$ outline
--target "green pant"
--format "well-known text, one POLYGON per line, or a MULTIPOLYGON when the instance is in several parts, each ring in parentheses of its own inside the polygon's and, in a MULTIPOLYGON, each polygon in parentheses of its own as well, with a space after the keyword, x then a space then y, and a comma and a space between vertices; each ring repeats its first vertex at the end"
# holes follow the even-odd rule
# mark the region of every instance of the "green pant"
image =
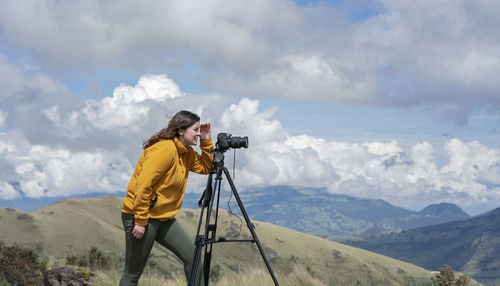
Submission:
MULTIPOLYGON (((133 237, 132 233, 135 223, 133 214, 122 213, 122 220, 125 232, 126 243, 125 268, 120 281, 120 286, 131 285, 137 285, 140 277, 143 271, 155 241, 159 242, 163 246, 172 251, 175 255, 181 259, 184 264, 184 269, 187 280, 189 278, 195 252, 195 246, 193 240, 182 227, 180 223, 174 218, 166 221, 162 221, 154 219, 149 219, 147 224, 145 233, 141 239, 137 239, 133 237)), ((196 285, 204 285, 200 266, 198 269, 197 281, 196 285)))

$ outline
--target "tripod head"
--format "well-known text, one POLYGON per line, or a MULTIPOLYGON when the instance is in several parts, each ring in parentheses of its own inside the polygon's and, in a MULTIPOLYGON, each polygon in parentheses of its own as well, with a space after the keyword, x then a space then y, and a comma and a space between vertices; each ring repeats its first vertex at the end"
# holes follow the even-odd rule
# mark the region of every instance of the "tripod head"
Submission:
POLYGON ((248 148, 248 136, 241 137, 233 136, 229 133, 219 133, 217 136, 216 148, 211 151, 213 155, 213 165, 217 167, 222 167, 223 165, 224 155, 222 154, 230 148, 236 149, 239 148, 248 148))
POLYGON ((213 156, 212 167, 222 167, 224 164, 224 158, 225 158, 223 153, 226 151, 224 149, 223 151, 217 148, 210 150, 213 156))

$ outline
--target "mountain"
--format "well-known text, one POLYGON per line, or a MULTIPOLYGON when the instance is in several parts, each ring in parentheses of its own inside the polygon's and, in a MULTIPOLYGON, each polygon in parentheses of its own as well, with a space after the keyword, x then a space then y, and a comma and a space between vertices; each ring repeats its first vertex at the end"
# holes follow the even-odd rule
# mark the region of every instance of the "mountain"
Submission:
MULTIPOLYGON (((435 224, 468 218, 469 216, 456 205, 446 203, 428 206, 419 212, 409 210, 395 206, 383 200, 358 198, 346 195, 332 194, 323 189, 300 189, 287 186, 279 186, 249 190, 239 193, 246 209, 251 218, 303 232, 309 233, 330 239, 340 241, 347 239, 360 239, 386 232, 435 224)), ((194 208, 200 196, 186 195, 184 204, 194 208)), ((230 192, 224 190, 221 194, 224 202, 230 192)), ((226 204, 222 203, 220 207, 227 208, 226 204)))
POLYGON ((405 227, 401 221, 400 225, 403 229, 407 229, 414 228, 436 224, 440 224, 448 222, 460 220, 465 219, 471 217, 461 209, 457 205, 448 203, 442 203, 438 204, 433 204, 426 207, 417 213, 417 218, 405 227))
MULTIPOLYGON (((73 255, 80 256, 86 253, 91 246, 96 246, 108 253, 112 253, 122 258, 124 249, 124 235, 120 218, 121 197, 106 197, 64 200, 38 210, 26 212, 11 208, 0 208, 0 240, 7 245, 14 244, 35 249, 43 257, 50 257, 50 261, 64 261, 65 257, 73 255)), ((298 232, 270 224, 253 220, 260 241, 278 279, 290 271, 289 266, 292 260, 308 268, 313 275, 331 285, 429 285, 432 274, 423 268, 364 250, 338 243, 315 236, 298 232)), ((262 258, 254 245, 249 243, 231 243, 214 244, 212 265, 219 265, 222 273, 234 272, 255 265, 264 267, 262 258)), ((150 259, 150 264, 167 273, 177 272, 182 273, 181 264, 173 254, 160 247, 155 246, 150 259)), ((248 238, 250 234, 246 226, 238 218, 220 210, 218 222, 218 233, 227 236, 239 232, 241 226, 240 238, 248 238)), ((194 235, 199 219, 199 210, 182 209, 176 218, 180 220, 187 232, 194 235)))
POLYGON ((456 219, 457 214, 463 218, 467 218, 470 217, 457 206, 453 204, 447 203, 439 203, 441 204, 436 204, 430 205, 421 210, 419 213, 420 214, 424 216, 437 217, 439 217, 445 220, 452 220, 456 219))
POLYGON ((349 241, 345 243, 395 258, 413 263, 428 269, 433 269, 445 263, 456 269, 467 273, 479 281, 500 283, 500 207, 487 213, 463 220, 436 225, 418 228, 359 241, 349 241))

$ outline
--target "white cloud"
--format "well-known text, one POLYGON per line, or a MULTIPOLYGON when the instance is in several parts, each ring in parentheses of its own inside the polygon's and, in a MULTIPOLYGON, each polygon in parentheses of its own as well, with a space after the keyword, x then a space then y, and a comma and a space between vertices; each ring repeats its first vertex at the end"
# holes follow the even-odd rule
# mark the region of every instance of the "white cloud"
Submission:
POLYGON ((500 73, 499 65, 500 35, 497 30, 498 20, 493 18, 491 11, 498 11, 500 7, 497 2, 441 1, 382 1, 385 11, 360 24, 356 33, 356 46, 364 48, 359 58, 364 60, 366 66, 373 72, 379 68, 381 72, 377 74, 386 95, 381 98, 389 104, 402 105, 425 105, 437 110, 443 115, 459 121, 466 121, 468 114, 476 108, 488 108, 489 103, 499 108, 499 101, 491 100, 492 94, 498 94, 500 85, 495 79, 500 73))
MULTIPOLYGON (((19 183, 19 188, 25 196, 36 198, 40 197, 69 196, 92 192, 110 192, 123 191, 126 187, 135 163, 142 151, 141 142, 166 125, 169 116, 181 109, 188 109, 199 113, 206 120, 218 113, 221 105, 220 96, 212 95, 195 96, 197 95, 184 96, 177 85, 164 74, 142 76, 134 87, 121 84, 114 91, 112 96, 100 100, 83 99, 72 107, 61 105, 50 101, 33 106, 41 119, 36 121, 27 120, 32 125, 26 125, 11 122, 0 136, 0 181, 19 183), (33 129, 49 130, 35 140, 28 136, 33 129)), ((25 105, 24 100, 9 106, 10 114, 15 114, 19 107, 25 105)), ((27 93, 25 99, 27 103, 32 98, 36 98, 38 94, 27 93)), ((11 193, 10 187, 4 191, 11 193)))
POLYGON ((295 20, 293 5, 286 1, 256 1, 252 4, 232 1, 200 1, 176 2, 152 1, 147 5, 133 1, 113 1, 105 3, 98 1, 77 1, 69 5, 60 5, 55 1, 44 2, 28 1, 21 6, 13 3, 6 3, 1 13, 0 32, 14 44, 30 52, 39 61, 57 70, 76 69, 90 69, 104 63, 116 66, 129 67, 160 66, 169 63, 168 53, 185 52, 196 58, 207 60, 218 58, 233 66, 254 66, 255 61, 261 61, 267 50, 267 42, 261 33, 287 30, 295 20), (31 19, 29 24, 22 19, 31 19))
POLYGON ((0 128, 3 128, 4 127, 7 116, 7 113, 1 110, 0 111, 0 128))
POLYGON ((255 80, 248 81, 248 79, 236 77, 232 74, 214 79, 214 84, 219 88, 227 88, 236 90, 243 89, 258 94, 268 94, 278 97, 347 103, 369 103, 379 96, 379 88, 378 84, 373 76, 348 63, 327 55, 315 54, 308 55, 300 54, 290 54, 274 59, 274 65, 270 68, 257 75, 255 80))
POLYGON ((62 148, 34 145, 30 149, 28 154, 9 155, 7 160, 16 165, 15 171, 21 188, 25 196, 33 198, 60 196, 68 196, 82 194, 90 192, 114 192, 124 187, 123 183, 127 181, 130 175, 131 163, 126 160, 120 152, 97 150, 90 152, 77 152, 62 148))
POLYGON ((7 200, 19 198, 21 195, 13 186, 6 182, 0 181, 0 197, 7 200))
POLYGON ((278 0, 242 1, 213 0, 209 1, 150 1, 147 5, 134 1, 74 1, 66 6, 52 0, 42 2, 32 0, 19 5, 13 2, 4 3, 0 12, 0 36, 24 55, 23 66, 33 66, 59 73, 75 75, 100 68, 138 72, 167 69, 183 72, 193 64, 203 83, 216 92, 279 97, 342 103, 390 105, 406 108, 425 106, 446 117, 461 123, 466 122, 469 114, 481 108, 498 110, 500 104, 498 100, 500 67, 500 39, 498 13, 500 4, 490 1, 379 1, 373 5, 380 6, 376 13, 364 19, 352 20, 347 3, 331 4, 324 2, 314 5, 298 6, 292 1, 278 0))
POLYGON ((86 106, 82 111, 85 119, 93 123, 96 128, 110 129, 119 127, 136 125, 138 121, 147 119, 149 111, 149 105, 153 102, 156 104, 161 104, 167 100, 182 96, 179 87, 170 79, 165 74, 160 75, 146 75, 140 78, 136 86, 132 87, 122 84, 113 90, 113 97, 106 97, 100 101, 90 100, 86 101, 86 106))
POLYGON ((287 134, 279 122, 274 121, 268 111, 259 112, 258 101, 243 99, 236 105, 232 105, 224 112, 222 125, 250 137, 250 149, 238 151, 237 156, 240 168, 237 172, 240 184, 246 188, 270 185, 286 184, 304 187, 322 187, 336 193, 344 193, 363 197, 382 198, 399 205, 416 208, 432 203, 447 201, 466 206, 500 200, 500 194, 494 186, 499 184, 500 160, 500 150, 487 147, 477 142, 465 142, 459 139, 451 139, 444 145, 447 151, 449 162, 442 166, 438 166, 433 157, 434 148, 429 142, 416 143, 409 151, 403 150, 396 141, 384 142, 366 142, 361 144, 331 141, 306 135, 294 136, 287 134))
POLYGON ((2 54, 0 54, 0 83, 1 89, 0 96, 0 100, 2 123, 2 128, 7 129, 16 129, 23 130, 24 134, 29 140, 46 143, 55 143, 57 135, 48 121, 42 110, 51 106, 57 106, 58 109, 66 111, 73 108, 78 108, 79 101, 71 95, 68 89, 60 82, 41 72, 25 73, 22 66, 9 62, 7 58, 2 54))
MULTIPOLYGON (((15 198, 21 190, 25 196, 32 197, 75 195, 91 192, 107 192, 124 191, 136 161, 142 151, 140 142, 164 126, 168 119, 164 117, 182 109, 192 110, 200 114, 204 122, 212 122, 214 141, 218 132, 228 132, 236 136, 249 136, 249 148, 237 150, 236 183, 244 189, 274 185, 285 185, 326 188, 330 191, 364 197, 382 198, 398 205, 415 208, 442 201, 447 201, 465 205, 476 205, 500 201, 500 156, 500 149, 489 148, 476 141, 467 142, 459 139, 451 139, 444 146, 448 160, 443 166, 437 166, 433 154, 435 146, 427 142, 415 144, 410 150, 404 150, 397 141, 352 143, 326 140, 306 134, 291 136, 274 116, 275 109, 261 110, 259 101, 244 98, 223 108, 224 100, 218 95, 195 95, 182 93, 177 85, 165 75, 147 75, 141 78, 134 87, 123 84, 116 88, 112 96, 97 100, 84 99, 72 108, 63 108, 55 103, 43 110, 42 116, 46 119, 36 123, 36 127, 55 129, 44 136, 59 135, 49 140, 34 141, 9 125, 0 136, 0 182, 15 182, 19 184, 19 191, 2 183, 5 198, 15 198)), ((187 191, 201 191, 207 177, 193 176, 187 191)), ((227 167, 232 161, 233 151, 227 151, 227 167)))

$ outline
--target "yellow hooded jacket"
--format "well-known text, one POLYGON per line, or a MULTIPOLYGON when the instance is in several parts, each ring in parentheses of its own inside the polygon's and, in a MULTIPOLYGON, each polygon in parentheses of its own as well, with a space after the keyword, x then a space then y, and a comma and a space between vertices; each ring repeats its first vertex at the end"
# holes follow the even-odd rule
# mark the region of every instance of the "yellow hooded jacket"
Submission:
POLYGON ((205 140, 200 140, 200 147, 203 153, 200 155, 190 146, 184 146, 175 136, 173 139, 160 141, 147 148, 140 157, 135 169, 134 173, 127 187, 127 195, 124 199, 122 207, 122 211, 130 214, 134 214, 136 225, 146 225, 149 218, 164 220, 172 218, 180 209, 185 192, 185 187, 187 182, 189 171, 204 174, 208 174, 212 164, 212 155, 209 151, 214 148, 213 144, 211 139, 205 140), (150 210, 150 204, 156 196, 158 195, 156 204, 150 210))

